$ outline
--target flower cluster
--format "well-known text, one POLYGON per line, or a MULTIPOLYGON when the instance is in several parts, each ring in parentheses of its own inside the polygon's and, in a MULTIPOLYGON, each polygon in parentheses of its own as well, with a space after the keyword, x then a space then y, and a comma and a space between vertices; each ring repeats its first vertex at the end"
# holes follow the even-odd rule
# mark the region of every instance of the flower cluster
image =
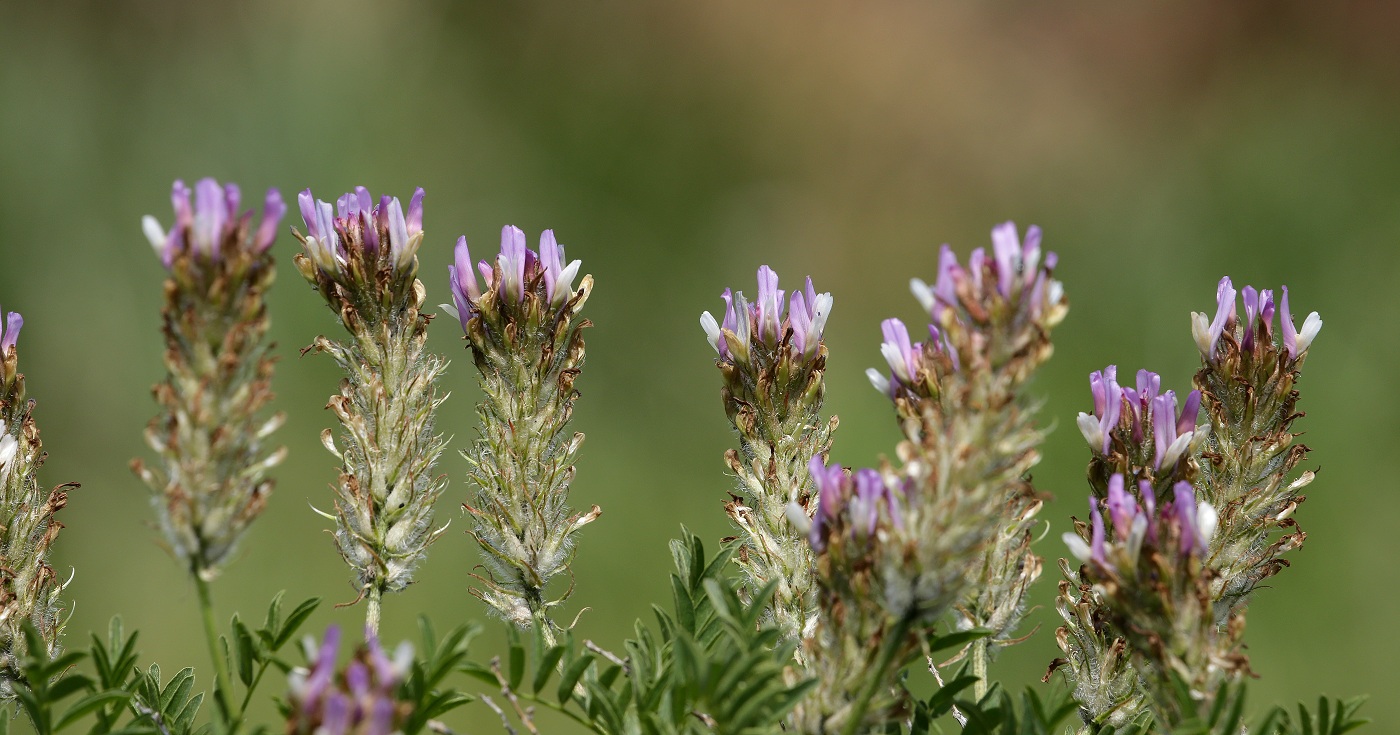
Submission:
POLYGON ((48 563, 48 554, 63 525, 54 516, 67 504, 67 489, 78 486, 73 482, 45 492, 38 484, 37 473, 46 456, 33 417, 34 401, 26 398, 24 375, 18 372, 18 338, 24 320, 18 312, 8 312, 0 339, 0 697, 8 698, 12 693, 11 684, 22 680, 19 663, 26 655, 57 654, 64 620, 59 598, 67 584, 48 563), (33 623, 48 651, 28 651, 22 629, 26 623, 33 623))
POLYGON ((411 713, 411 705, 396 698, 397 690, 407 677, 413 658, 413 648, 406 642, 400 645, 392 658, 387 656, 374 635, 369 636, 346 667, 338 672, 336 664, 340 637, 339 627, 331 625, 319 646, 309 637, 305 643, 311 664, 309 669, 293 669, 289 674, 289 695, 284 709, 287 719, 287 732, 296 735, 388 735, 400 731, 403 723, 411 713))
POLYGON ((776 583, 770 618, 785 635, 797 640, 813 629, 817 607, 812 550, 797 527, 788 522, 789 512, 802 526, 818 512, 815 488, 807 470, 808 460, 827 451, 836 420, 821 420, 826 356, 823 334, 834 301, 831 293, 817 293, 810 277, 786 299, 777 274, 765 264, 757 270, 757 299, 750 303, 742 291, 723 290, 725 309, 722 322, 706 311, 700 321, 723 377, 722 401, 730 421, 738 434, 739 446, 726 451, 726 462, 738 480, 738 488, 724 508, 739 530, 742 543, 737 557, 751 591, 776 583))
POLYGON ((723 361, 750 362, 755 340, 768 352, 791 350, 791 357, 803 361, 810 361, 816 357, 833 301, 830 293, 817 294, 809 276, 804 290, 794 290, 788 300, 784 299, 785 290, 779 288, 779 276, 766 264, 758 270, 757 300, 750 304, 741 292, 735 293, 726 288, 722 294, 726 307, 722 324, 708 311, 702 313, 701 324, 709 342, 723 361))
POLYGON ((1291 480, 1289 476, 1310 450, 1295 440, 1292 424, 1303 415, 1297 411, 1299 371, 1323 323, 1316 312, 1309 313, 1299 330, 1293 323, 1286 286, 1281 288, 1280 340, 1275 343, 1273 292, 1247 286, 1240 290, 1245 318, 1237 316, 1234 287, 1228 277, 1219 281, 1216 317, 1206 325, 1204 314, 1193 314, 1192 321, 1204 363, 1194 379, 1211 425, 1211 436, 1203 445, 1200 489, 1221 512, 1221 535, 1215 547, 1219 574, 1211 593, 1217 601, 1216 618, 1221 623, 1242 611, 1257 583, 1288 566, 1283 554, 1302 545, 1305 536, 1291 516, 1304 497, 1299 492, 1315 478, 1310 470, 1291 480))
POLYGON ((1281 340, 1275 342, 1273 292, 1247 287, 1238 294, 1228 277, 1218 283, 1216 315, 1192 314, 1192 329, 1204 361, 1193 390, 1179 408, 1173 391, 1162 392, 1160 376, 1140 370, 1135 389, 1119 386, 1113 366, 1091 376, 1094 414, 1080 413, 1078 424, 1090 446, 1091 519, 1064 538, 1082 567, 1065 564, 1057 608, 1066 623, 1056 635, 1066 657, 1053 664, 1068 675, 1086 723, 1123 724, 1145 709, 1170 727, 1210 710, 1220 684, 1248 673, 1248 661, 1239 650, 1244 627, 1244 605, 1258 582, 1288 565, 1280 556, 1300 545, 1305 537, 1291 517, 1302 497, 1296 493, 1314 478, 1309 471, 1289 483, 1288 476, 1308 450, 1293 442, 1298 369, 1322 323, 1315 312, 1296 330, 1283 292, 1281 340), (1182 711, 1178 693, 1184 685, 1201 711, 1182 711), (1237 297, 1242 295, 1244 318, 1238 318, 1237 297), (1209 423, 1196 424, 1202 409, 1209 423), (1107 529, 1099 504, 1108 510, 1107 529))
POLYGON ((480 438, 464 452, 472 466, 469 476, 477 491, 473 502, 463 505, 473 517, 473 534, 483 551, 487 573, 472 592, 506 619, 522 626, 537 620, 548 628, 548 610, 569 596, 547 599, 545 588, 552 578, 568 571, 573 549, 572 535, 601 515, 597 505, 582 515, 569 509, 568 492, 575 474, 574 459, 583 439, 582 433, 565 434, 578 393, 574 387, 585 356, 582 332, 591 322, 578 316, 592 289, 592 276, 584 275, 577 289, 572 286, 581 264, 576 260, 565 264, 564 251, 550 230, 542 234, 538 253, 527 247, 525 233, 509 225, 503 229, 500 250, 494 264, 481 260, 475 267, 485 281, 484 290, 476 278, 465 238, 459 239, 449 274, 453 305, 442 308, 458 317, 473 355, 484 398, 477 411, 482 420, 480 438))
POLYGON ((1095 486, 1102 489, 1109 473, 1120 472, 1148 480, 1159 492, 1174 480, 1194 481, 1196 474, 1195 455, 1210 434, 1210 426, 1196 426, 1203 393, 1193 389, 1180 404, 1174 390, 1161 391, 1161 376, 1145 369, 1137 371, 1134 387, 1120 386, 1117 380, 1117 366, 1112 365, 1090 374, 1090 382, 1094 408, 1092 413, 1078 413, 1077 424, 1094 455, 1091 473, 1095 486))
POLYGON ((168 232, 163 229, 155 217, 147 215, 142 218, 143 231, 162 262, 169 269, 174 269, 176 259, 187 258, 198 261, 215 262, 244 253, 260 255, 266 251, 275 239, 277 227, 287 211, 285 203, 277 189, 269 189, 265 197, 261 220, 257 229, 250 233, 253 211, 240 212, 241 190, 236 184, 229 183, 221 187, 215 179, 205 178, 196 183, 192 206, 190 189, 178 179, 171 188, 175 220, 168 232))
POLYGON ((167 234, 152 216, 144 217, 143 228, 168 272, 162 310, 167 377, 152 390, 162 412, 147 426, 146 441, 162 460, 154 467, 137 459, 132 467, 153 491, 153 501, 168 548, 192 573, 207 579, 216 576, 245 531, 265 506, 274 483, 267 475, 285 456, 285 448, 268 451, 264 443, 285 419, 280 413, 268 418, 262 411, 272 398, 273 360, 267 334, 266 293, 276 275, 270 245, 286 208, 276 188, 266 193, 261 224, 251 231, 252 210, 239 214, 239 187, 207 178, 196 183, 192 207, 189 188, 177 180, 173 187, 175 222, 167 234))
POLYGON ((416 190, 406 214, 396 198, 382 197, 376 206, 367 189, 361 187, 339 198, 335 207, 314 199, 309 189, 298 196, 308 236, 293 230, 305 250, 295 258, 299 271, 322 295, 351 336, 349 343, 318 337, 311 348, 329 354, 347 375, 329 405, 344 428, 339 449, 329 429, 323 433, 323 444, 342 462, 335 502, 336 540, 340 553, 355 572, 357 590, 369 599, 367 616, 371 629, 377 629, 381 593, 401 590, 411 582, 415 568, 444 529, 433 527, 432 506, 447 484, 433 470, 446 442, 434 429, 434 413, 445 397, 436 389, 446 362, 426 350, 428 316, 421 312, 426 292, 416 277, 418 248, 422 240, 422 189, 416 190))

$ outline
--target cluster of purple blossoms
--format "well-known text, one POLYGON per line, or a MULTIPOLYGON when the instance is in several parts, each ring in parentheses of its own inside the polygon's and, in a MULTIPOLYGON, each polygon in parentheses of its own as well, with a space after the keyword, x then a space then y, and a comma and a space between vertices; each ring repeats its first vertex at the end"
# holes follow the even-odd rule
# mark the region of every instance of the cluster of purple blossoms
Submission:
POLYGON ((779 288, 779 277, 768 265, 762 265, 757 272, 757 300, 753 303, 748 302, 743 293, 726 288, 721 295, 726 304, 723 322, 717 321, 708 310, 702 314, 701 323, 710 344, 723 361, 749 362, 755 341, 769 350, 777 350, 781 345, 790 344, 794 353, 803 361, 812 359, 817 353, 833 302, 831 293, 816 293, 810 277, 806 278, 805 289, 793 291, 789 299, 784 301, 785 291, 779 288))
MULTIPOLYGON (((172 186, 172 198, 175 220, 169 231, 165 232, 154 216, 147 215, 142 218, 143 231, 164 265, 169 268, 177 254, 184 253, 218 261, 225 246, 246 236, 253 214, 252 209, 240 213, 241 189, 232 183, 221 186, 214 178, 204 178, 196 183, 192 206, 190 189, 179 179, 172 186)), ((286 213, 286 205, 277 189, 273 188, 266 192, 261 220, 251 242, 253 252, 259 254, 267 250, 275 239, 277 227, 286 213)))
POLYGON ((546 230, 541 234, 538 253, 528 248, 525 232, 509 224, 502 229, 500 250, 494 265, 483 259, 475 265, 485 284, 484 291, 472 269, 471 257, 465 236, 459 238, 454 249, 454 264, 448 266, 452 305, 443 305, 444 310, 454 313, 465 332, 472 317, 480 313, 483 294, 494 292, 498 304, 522 305, 541 278, 545 289, 545 306, 552 310, 561 307, 576 295, 572 284, 579 272, 581 260, 566 262, 563 246, 558 243, 552 230, 546 230))
MULTIPOLYGON (((820 553, 828 547, 833 534, 848 534, 851 540, 861 541, 875 537, 882 520, 895 529, 903 529, 902 514, 897 493, 891 491, 884 477, 877 470, 866 468, 847 473, 840 464, 826 465, 820 456, 814 456, 809 463, 809 470, 818 494, 817 511, 810 520, 809 541, 814 550, 820 553)), ((788 514, 797 527, 808 525, 805 514, 795 502, 788 506, 788 514)))
POLYGON ((920 279, 911 280, 911 289, 926 311, 938 321, 947 310, 966 313, 976 321, 986 321, 993 316, 990 311, 996 304, 1020 306, 1030 318, 1038 318, 1049 308, 1059 304, 1063 298, 1063 286, 1051 277, 1058 260, 1054 252, 1045 253, 1042 263, 1041 228, 1033 225, 1027 229, 1024 240, 1019 239, 1015 223, 1008 221, 992 229, 993 253, 990 259, 982 247, 971 252, 966 269, 961 266, 951 248, 946 244, 941 247, 937 277, 932 287, 920 279))
POLYGON ((339 627, 331 625, 319 646, 307 638, 308 658, 314 657, 310 670, 294 669, 289 675, 288 732, 303 735, 388 735, 398 730, 407 714, 395 695, 397 688, 407 677, 413 656, 412 646, 405 642, 396 650, 392 659, 385 654, 376 637, 371 635, 342 673, 336 670, 336 660, 340 637, 339 627))
POLYGON ((1218 521, 1217 510, 1207 501, 1197 502, 1191 484, 1184 481, 1173 484, 1173 498, 1162 506, 1159 514, 1155 507, 1155 494, 1148 480, 1138 481, 1139 499, 1126 491, 1124 475, 1115 473, 1109 478, 1106 505, 1113 532, 1111 540, 1105 529, 1105 523, 1099 501, 1090 496, 1091 525, 1089 541, 1072 532, 1063 533, 1063 539, 1074 557, 1105 572, 1125 571, 1130 574, 1137 566, 1145 542, 1150 548, 1174 550, 1178 558, 1205 561, 1218 521))
POLYGON ((337 199, 335 205, 314 198, 310 188, 298 194, 299 208, 308 233, 301 239, 307 255, 317 268, 333 278, 344 276, 352 261, 360 261, 370 276, 381 267, 380 261, 397 274, 410 270, 423 235, 423 188, 416 188, 406 213, 398 198, 382 195, 377 204, 366 187, 359 186, 337 199))
MULTIPOLYGON (((1235 344, 1240 352, 1251 353, 1273 346, 1273 317, 1276 309, 1273 290, 1257 290, 1249 285, 1240 290, 1245 314, 1242 335, 1237 339, 1234 333, 1238 320, 1236 291, 1229 277, 1223 277, 1217 286, 1217 309, 1213 319, 1209 319, 1205 313, 1192 312, 1192 333, 1199 349, 1208 363, 1214 363, 1222 357, 1219 348, 1222 336, 1229 335, 1229 341, 1235 344)), ((1297 361, 1305 354, 1322 327, 1322 320, 1317 312, 1312 312, 1305 318, 1301 330, 1295 328, 1290 311, 1287 286, 1283 286, 1280 308, 1283 349, 1291 360, 1297 361)))
POLYGON ((937 275, 932 286, 917 277, 910 281, 911 290, 932 321, 927 342, 913 343, 905 324, 896 318, 883 321, 881 351, 889 368, 888 374, 872 367, 866 375, 877 390, 896 399, 903 390, 924 397, 936 396, 941 375, 962 370, 966 361, 988 362, 995 368, 1028 345, 1019 342, 1035 338, 1034 324, 1047 328, 1059 322, 1065 311, 1063 285, 1051 277, 1058 260, 1055 252, 1041 253, 1041 229, 1031 225, 1022 241, 1013 222, 1005 222, 993 228, 991 257, 983 248, 974 249, 964 269, 948 244, 941 247, 937 275))
POLYGON ((1091 373, 1090 382, 1094 405, 1094 414, 1080 413, 1076 421, 1083 436, 1094 451, 1104 456, 1112 455, 1114 432, 1118 430, 1123 450, 1132 454, 1132 447, 1143 446, 1150 435, 1154 471, 1171 467, 1184 457, 1198 436, 1196 427, 1202 395, 1199 390, 1191 391, 1179 409, 1175 392, 1171 390, 1161 392, 1161 376, 1145 369, 1137 371, 1135 388, 1120 386, 1117 381, 1117 368, 1111 364, 1103 370, 1091 373))

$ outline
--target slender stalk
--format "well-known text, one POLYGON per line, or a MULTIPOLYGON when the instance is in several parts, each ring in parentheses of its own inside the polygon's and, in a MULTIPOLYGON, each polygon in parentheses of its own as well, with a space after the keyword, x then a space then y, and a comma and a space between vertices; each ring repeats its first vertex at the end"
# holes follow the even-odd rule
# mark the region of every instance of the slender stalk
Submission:
POLYGON ((976 700, 980 702, 986 694, 988 688, 987 679, 987 670, 990 641, 986 638, 976 640, 972 644, 971 654, 972 673, 977 679, 974 685, 974 692, 976 700))
POLYGON ((382 591, 380 587, 372 585, 368 593, 367 599, 366 618, 366 625, 367 637, 373 636, 377 637, 380 625, 381 613, 381 605, 382 591))
POLYGON ((231 711, 228 700, 231 691, 230 678, 220 651, 218 627, 215 620, 208 583, 197 570, 193 575, 202 615, 206 641, 215 673, 216 683, 215 700, 224 724, 229 725, 231 711))
POLYGON ((904 614, 898 621, 882 643, 879 658, 867 685, 856 701, 847 721, 842 730, 842 735, 856 735, 871 701, 878 690, 886 681, 887 672, 910 629, 913 617, 904 614))

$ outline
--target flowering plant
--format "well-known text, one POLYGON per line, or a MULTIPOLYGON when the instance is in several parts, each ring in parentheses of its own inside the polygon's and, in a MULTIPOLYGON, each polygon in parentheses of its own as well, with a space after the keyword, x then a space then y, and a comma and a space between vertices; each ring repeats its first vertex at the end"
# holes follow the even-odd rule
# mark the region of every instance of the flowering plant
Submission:
POLYGON ((142 226, 167 274, 163 318, 166 376, 153 392, 160 411, 145 435, 159 462, 132 465, 151 488, 164 543, 195 585, 209 649, 208 693, 196 691, 196 669, 145 668, 119 620, 86 650, 64 651, 64 584, 47 560, 71 484, 40 491, 41 444, 17 355, 22 318, 12 312, 0 337, 0 690, 42 735, 84 726, 91 733, 230 734, 280 729, 299 735, 452 733, 448 712, 478 702, 512 732, 538 733, 540 708, 596 733, 1085 733, 1342 734, 1360 725, 1357 700, 1321 700, 1317 709, 1245 711, 1245 612, 1263 580, 1281 572, 1306 537, 1293 518, 1315 473, 1298 470, 1309 451, 1294 434, 1302 366, 1323 323, 1315 312, 1295 326, 1287 294, 1219 282, 1215 315, 1192 314, 1191 327, 1203 364, 1182 396, 1144 369, 1125 387, 1113 365, 1090 375, 1092 407, 1075 421, 1089 446, 1087 520, 1070 519, 1055 608, 1063 620, 1049 674, 1067 684, 1013 695, 991 680, 988 665, 1003 650, 1033 637, 1020 629, 1044 561, 1032 549, 1045 496, 1031 478, 1046 432, 1032 378, 1053 353, 1052 337, 1070 306, 1039 228, 994 227, 991 250, 974 249, 964 262, 945 244, 929 281, 909 283, 928 321, 916 334, 894 317, 881 323, 883 366, 867 373, 902 433, 891 455, 849 470, 833 459, 837 418, 823 416, 828 350, 824 332, 836 299, 807 279, 789 293, 769 266, 758 267, 755 298, 724 288, 724 313, 699 319, 720 371, 720 397, 736 443, 724 456, 735 483, 724 508, 736 532, 713 554, 688 530, 672 546, 671 603, 615 650, 577 639, 558 611, 573 591, 570 565, 600 507, 569 498, 584 435, 569 432, 585 357, 583 310, 595 283, 547 229, 532 250, 523 230, 505 226, 496 257, 473 263, 465 237, 457 240, 442 311, 458 321, 481 389, 476 439, 463 450, 467 487, 462 504, 483 561, 468 583, 507 633, 508 655, 481 662, 468 649, 481 626, 463 621, 441 637, 425 617, 420 645, 380 643, 381 608, 412 582, 443 530, 433 507, 452 485, 436 468, 447 443, 436 416, 447 397, 445 358, 430 349, 418 250, 425 238, 423 189, 403 203, 359 187, 330 203, 301 192, 296 266, 345 332, 316 338, 306 350, 330 355, 345 375, 328 403, 341 427, 320 437, 339 465, 324 515, 364 615, 362 644, 340 660, 341 624, 303 640, 301 660, 287 653, 318 600, 284 609, 279 594, 256 629, 236 615, 225 629, 212 616, 211 586, 268 500, 284 450, 266 446, 284 417, 264 414, 273 399, 266 299, 284 200, 270 189, 256 228, 237 187, 206 180, 173 186, 174 225, 147 216, 142 226), (269 672, 285 676, 279 726, 250 723, 249 705, 269 672))

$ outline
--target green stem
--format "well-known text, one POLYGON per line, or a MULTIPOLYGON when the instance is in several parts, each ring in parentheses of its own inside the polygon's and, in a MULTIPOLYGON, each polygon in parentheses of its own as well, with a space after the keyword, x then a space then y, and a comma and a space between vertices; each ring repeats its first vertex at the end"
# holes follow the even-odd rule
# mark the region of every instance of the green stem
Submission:
POLYGON ((885 683, 887 671, 893 662, 896 654, 901 647, 912 623, 912 616, 906 615, 898 620, 893 629, 887 630, 887 635, 882 644, 875 668, 866 686, 857 699, 842 730, 842 735, 855 735, 859 730, 862 721, 874 696, 885 683))
POLYGON ((368 634, 377 637, 380 625, 382 589, 377 584, 371 586, 367 598, 366 621, 366 629, 368 634))
POLYGON ((973 641, 971 655, 972 674, 977 680, 974 685, 974 692, 976 700, 980 702, 986 694, 988 689, 987 678, 987 671, 990 643, 988 639, 984 638, 973 641))
POLYGON ((264 660, 260 665, 254 678, 249 686, 241 703, 237 714, 229 731, 235 733, 242 722, 253 695, 258 687, 263 676, 270 664, 270 660, 264 660))
POLYGON ((208 583, 196 568, 193 575, 202 615, 205 635, 215 674, 216 683, 215 694, 215 701, 227 731, 232 732, 231 728, 227 727, 230 723, 230 709, 228 698, 231 691, 230 678, 220 649, 218 628, 215 620, 208 583))

